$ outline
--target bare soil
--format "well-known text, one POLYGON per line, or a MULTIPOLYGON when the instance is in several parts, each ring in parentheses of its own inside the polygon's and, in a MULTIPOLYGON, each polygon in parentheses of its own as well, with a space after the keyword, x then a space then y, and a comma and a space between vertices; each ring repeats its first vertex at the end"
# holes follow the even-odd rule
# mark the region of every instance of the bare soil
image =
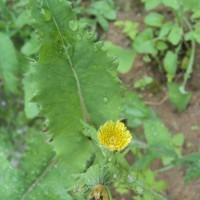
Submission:
MULTIPOLYGON (((183 133, 185 137, 185 141, 182 149, 182 153, 185 154, 195 152, 200 152, 200 70, 199 66, 200 60, 200 47, 197 47, 196 59, 195 62, 194 71, 187 85, 187 89, 192 92, 193 96, 187 109, 183 112, 178 112, 169 101, 167 98, 166 88, 164 84, 161 85, 159 92, 153 93, 149 91, 142 92, 146 103, 154 109, 163 121, 171 133, 172 134, 183 133)), ((173 169, 159 174, 158 179, 163 180, 168 184, 168 188, 166 189, 164 194, 168 200, 200 200, 200 181, 192 181, 185 185, 183 179, 184 179, 185 169, 184 167, 176 169, 173 169)), ((132 90, 133 90, 132 86, 134 81, 147 75, 153 76, 155 79, 159 76, 152 71, 152 66, 147 66, 147 64, 143 62, 140 56, 138 56, 135 61, 131 70, 126 74, 120 75, 120 77, 124 83, 132 90)), ((141 4, 139 0, 133 0, 125 1, 122 0, 122 5, 123 9, 118 12, 117 20, 129 20, 136 21, 143 24, 143 18, 145 13, 143 5, 141 4)), ((130 42, 120 30, 111 22, 109 32, 103 36, 108 40, 112 41, 115 44, 121 46, 125 48, 130 48, 130 42)), ((134 198, 130 195, 121 197, 115 195, 115 199, 120 200, 130 200, 134 198)), ((159 162, 157 165, 156 167, 159 167, 159 162)))

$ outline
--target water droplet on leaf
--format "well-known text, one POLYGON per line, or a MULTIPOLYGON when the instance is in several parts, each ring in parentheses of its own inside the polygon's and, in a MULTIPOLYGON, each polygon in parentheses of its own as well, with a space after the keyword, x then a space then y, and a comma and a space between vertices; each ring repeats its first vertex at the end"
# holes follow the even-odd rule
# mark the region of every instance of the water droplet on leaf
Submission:
POLYGON ((51 14, 49 10, 47 9, 42 8, 41 10, 41 14, 42 14, 45 21, 47 22, 51 20, 51 14))
POLYGON ((108 98, 106 97, 104 97, 103 100, 104 103, 107 103, 108 102, 108 98))
POLYGON ((69 28, 73 31, 77 31, 78 27, 78 21, 72 20, 70 21, 69 22, 69 28))

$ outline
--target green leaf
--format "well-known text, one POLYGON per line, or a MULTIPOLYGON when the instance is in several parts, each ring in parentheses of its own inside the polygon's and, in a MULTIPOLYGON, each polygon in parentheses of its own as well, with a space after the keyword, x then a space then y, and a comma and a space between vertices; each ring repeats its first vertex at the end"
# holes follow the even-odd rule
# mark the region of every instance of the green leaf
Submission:
POLYGON ((30 15, 30 11, 28 10, 24 10, 18 17, 15 22, 17 28, 21 28, 25 25, 29 24, 31 20, 30 15))
POLYGON ((145 120, 150 119, 156 118, 156 116, 154 112, 149 108, 147 107, 142 99, 143 98, 140 98, 138 94, 134 93, 127 93, 127 94, 125 97, 125 117, 127 120, 127 125, 134 128, 143 124, 145 120))
POLYGON ((119 27, 123 27, 123 33, 124 33, 133 40, 134 40, 138 32, 139 23, 130 21, 131 20, 127 20, 123 21, 117 21, 115 22, 115 26, 119 27))
POLYGON ((200 178, 200 161, 198 161, 192 164, 192 165, 188 167, 186 174, 184 178, 184 182, 187 183, 191 180, 193 179, 195 180, 199 180, 200 178))
POLYGON ((112 20, 116 19, 116 11, 113 6, 114 5, 112 5, 107 1, 98 1, 96 2, 92 2, 90 5, 91 8, 97 10, 98 14, 99 15, 100 15, 106 18, 107 19, 112 20))
POLYGON ((131 68, 133 64, 135 58, 135 54, 136 54, 134 50, 127 50, 115 45, 110 42, 105 42, 104 45, 103 49, 107 50, 108 52, 108 56, 117 56, 119 61, 119 65, 117 69, 120 73, 124 73, 128 72, 131 68))
POLYGON ((146 24, 153 27, 161 27, 163 23, 164 19, 164 16, 160 14, 155 12, 153 12, 149 13, 149 14, 145 16, 144 20, 145 24, 146 24))
POLYGON ((6 199, 13 200, 17 199, 17 195, 13 195, 17 193, 19 188, 19 184, 17 184, 19 180, 18 177, 17 170, 12 167, 7 160, 2 149, 0 147, 0 161, 1 159, 0 166, 0 186, 0 193, 1 199, 6 199))
POLYGON ((139 89, 137 88, 143 89, 147 86, 151 84, 153 82, 153 78, 148 76, 145 76, 145 77, 136 81, 135 80, 134 87, 134 88, 139 89))
POLYGON ((22 46, 21 51, 24 55, 29 56, 33 54, 37 53, 41 45, 41 42, 37 39, 34 37, 33 37, 29 40, 22 46))
POLYGON ((200 15, 199 8, 196 8, 193 13, 191 17, 193 19, 200 18, 200 15))
POLYGON ((180 111, 181 111, 185 110, 191 98, 192 94, 189 92, 187 92, 182 88, 183 87, 175 83, 170 82, 172 83, 168 83, 168 95, 170 100, 172 104, 174 104, 176 108, 180 111))
POLYGON ((197 181, 200 177, 200 153, 194 153, 186 155, 181 158, 177 159, 175 164, 179 166, 185 164, 187 164, 189 166, 187 170, 186 175, 184 179, 184 180, 186 183, 190 181, 192 179, 197 179, 197 181))
POLYGON ((175 135, 174 135, 172 139, 172 141, 174 145, 179 147, 183 145, 184 141, 184 135, 180 133, 175 135))
POLYGON ((145 8, 146 10, 150 10, 155 8, 160 4, 162 3, 162 0, 144 0, 145 4, 145 8))
POLYGON ((161 39, 162 39, 168 35, 170 31, 173 27, 173 23, 171 22, 167 22, 165 23, 161 26, 159 36, 157 36, 161 39))
POLYGON ((163 123, 162 123, 158 120, 148 120, 144 122, 144 133, 149 145, 154 147, 158 147, 162 149, 161 150, 166 148, 167 149, 172 150, 170 151, 174 152, 174 148, 172 144, 172 139, 167 129, 164 125, 163 123))
POLYGON ((158 54, 157 53, 157 51, 155 47, 155 43, 153 39, 153 33, 152 29, 148 28, 149 29, 146 29, 142 32, 136 37, 134 42, 133 45, 135 49, 138 53, 146 53, 154 55, 158 54))
POLYGON ((5 34, 4 33, 0 33, 0 74, 1 78, 2 76, 4 86, 6 90, 12 93, 16 93, 17 91, 17 80, 16 73, 18 69, 18 61, 14 45, 13 44, 9 37, 5 34))
POLYGON ((31 100, 33 96, 35 89, 34 84, 32 79, 34 78, 31 75, 32 72, 34 71, 32 66, 31 65, 28 73, 27 71, 27 73, 23 80, 24 91, 24 95, 25 113, 27 117, 27 118, 31 119, 37 116, 39 112, 39 110, 37 104, 33 102, 31 102, 31 100))
POLYGON ((167 52, 164 58, 164 68, 167 73, 167 78, 170 83, 174 77, 176 73, 177 68, 178 58, 176 54, 172 51, 167 51, 167 52))
POLYGON ((94 43, 91 34, 80 28, 74 12, 69 3, 65 1, 45 0, 42 6, 51 13, 51 20, 47 21, 41 17, 41 8, 37 5, 37 1, 35 0, 32 3, 32 14, 35 19, 35 28, 38 29, 42 36, 42 46, 39 53, 39 59, 35 67, 35 71, 33 75, 36 86, 36 95, 33 99, 41 106, 41 114, 45 116, 47 120, 47 127, 53 139, 52 144, 57 154, 64 162, 69 163, 77 169, 83 169, 87 161, 91 155, 91 141, 82 134, 83 128, 81 122, 82 120, 88 122, 97 128, 106 121, 112 119, 114 120, 119 119, 121 102, 121 90, 119 81, 116 76, 116 65, 111 58, 106 57, 106 52, 102 50, 102 43, 94 43))
POLYGON ((67 166, 57 160, 55 160, 54 153, 51 148, 51 146, 44 141, 44 137, 41 133, 37 133, 34 131, 29 130, 29 136, 26 150, 21 160, 19 169, 14 169, 10 166, 5 157, 2 157, 2 151, 0 154, 1 162, 0 164, 1 180, 4 184, 0 184, 0 195, 2 199, 16 200, 20 199, 22 200, 43 199, 56 200, 54 199, 69 200, 73 200, 66 191, 66 187, 68 187, 73 183, 73 179, 69 175, 70 173, 74 173, 75 169, 70 165, 67 166))
POLYGON ((162 0, 162 3, 166 6, 175 10, 179 10, 180 8, 180 6, 179 1, 174 0, 170 0, 166 1, 167 0, 162 0))
POLYGON ((178 45, 176 44, 180 43, 182 36, 183 32, 181 26, 180 28, 177 24, 175 25, 174 25, 168 37, 168 41, 172 43, 174 45, 178 45))
POLYGON ((102 16, 98 16, 97 19, 99 23, 103 29, 104 31, 108 31, 109 27, 109 24, 107 20, 105 20, 107 19, 102 16))
POLYGON ((199 0, 194 0, 186 1, 188 0, 183 0, 183 6, 184 10, 188 11, 186 10, 194 11, 192 10, 196 10, 195 9, 200 7, 200 3, 199 0))
POLYGON ((168 47, 168 46, 165 42, 159 41, 157 42, 156 43, 156 49, 160 50, 158 51, 163 51, 167 49, 168 47))

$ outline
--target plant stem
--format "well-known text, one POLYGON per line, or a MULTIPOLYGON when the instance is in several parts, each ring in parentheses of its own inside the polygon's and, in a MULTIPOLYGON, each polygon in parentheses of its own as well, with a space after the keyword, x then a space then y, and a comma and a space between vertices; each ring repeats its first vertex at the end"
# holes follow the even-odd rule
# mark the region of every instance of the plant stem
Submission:
MULTIPOLYGON (((192 40, 191 43, 191 48, 192 46, 191 53, 189 61, 187 68, 187 69, 184 75, 184 79, 182 85, 184 88, 186 84, 188 79, 189 79, 191 72, 192 74, 194 60, 195 56, 195 53, 196 45, 194 40, 192 40)), ((187 25, 190 31, 193 31, 192 26, 186 17, 184 18, 187 25)))
POLYGON ((166 166, 162 168, 156 170, 157 173, 161 173, 169 170, 173 168, 175 166, 173 165, 170 165, 166 166))

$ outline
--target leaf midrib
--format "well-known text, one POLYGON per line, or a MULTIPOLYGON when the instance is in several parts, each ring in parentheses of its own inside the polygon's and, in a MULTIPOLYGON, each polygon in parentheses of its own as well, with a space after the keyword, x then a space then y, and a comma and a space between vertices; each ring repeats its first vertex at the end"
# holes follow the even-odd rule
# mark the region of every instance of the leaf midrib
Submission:
MULTIPOLYGON (((64 43, 64 39, 63 35, 62 35, 59 27, 55 17, 51 11, 51 9, 48 3, 48 0, 45 0, 47 6, 51 13, 53 21, 58 32, 61 39, 62 45, 64 49, 65 54, 69 62, 70 66, 71 69, 76 82, 79 98, 82 111, 85 122, 88 123, 90 122, 90 118, 85 104, 84 98, 82 92, 80 83, 78 75, 72 62, 64 43)), ((65 39, 66 43, 70 44, 66 41, 65 39)))

